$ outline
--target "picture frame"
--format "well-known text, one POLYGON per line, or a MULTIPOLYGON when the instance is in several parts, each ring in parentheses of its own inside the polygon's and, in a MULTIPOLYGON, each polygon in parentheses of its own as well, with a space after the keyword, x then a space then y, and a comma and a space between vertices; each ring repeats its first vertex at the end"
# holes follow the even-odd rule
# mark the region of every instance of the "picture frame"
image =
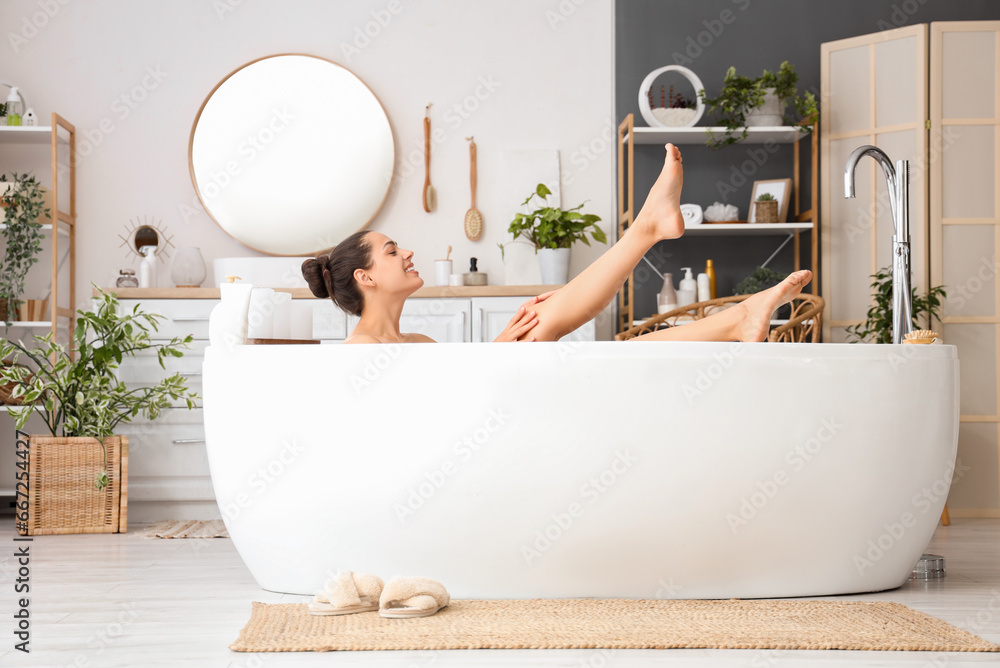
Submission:
POLYGON ((761 194, 768 193, 774 196, 778 203, 778 217, 779 223, 788 222, 788 212, 792 194, 793 183, 791 178, 783 179, 761 180, 754 182, 747 219, 749 223, 756 223, 756 213, 754 203, 761 194))

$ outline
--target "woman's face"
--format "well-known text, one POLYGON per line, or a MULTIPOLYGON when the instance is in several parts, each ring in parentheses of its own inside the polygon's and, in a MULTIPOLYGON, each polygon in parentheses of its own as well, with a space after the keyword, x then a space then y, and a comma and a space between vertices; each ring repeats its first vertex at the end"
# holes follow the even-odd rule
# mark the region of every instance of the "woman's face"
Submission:
POLYGON ((423 285, 423 280, 419 275, 412 262, 413 252, 398 247, 394 241, 384 234, 372 231, 366 237, 366 241, 370 244, 372 255, 372 267, 366 271, 374 281, 379 290, 396 293, 410 294, 423 285))

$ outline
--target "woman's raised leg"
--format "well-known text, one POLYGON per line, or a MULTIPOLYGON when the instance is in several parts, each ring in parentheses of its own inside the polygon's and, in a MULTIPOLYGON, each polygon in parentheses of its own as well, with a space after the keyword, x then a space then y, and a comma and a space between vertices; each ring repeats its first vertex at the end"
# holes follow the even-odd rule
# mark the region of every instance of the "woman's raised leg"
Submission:
POLYGON ((682 160, 679 148, 667 143, 663 170, 652 187, 642 208, 630 228, 614 245, 576 277, 545 300, 533 306, 538 316, 539 324, 523 336, 522 341, 532 337, 539 341, 552 341, 557 340, 597 316, 613 299, 630 273, 652 246, 660 240, 680 237, 684 231, 683 217, 680 211, 680 196, 683 180, 682 160))

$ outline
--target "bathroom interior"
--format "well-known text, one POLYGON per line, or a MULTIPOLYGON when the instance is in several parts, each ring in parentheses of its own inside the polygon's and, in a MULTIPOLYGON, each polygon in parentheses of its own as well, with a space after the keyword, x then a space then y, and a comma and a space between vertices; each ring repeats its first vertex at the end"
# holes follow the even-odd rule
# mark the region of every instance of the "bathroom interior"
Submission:
POLYGON ((990 0, 360 0, 176 0, 6 0, 0 4, 0 215, 0 512, 3 666, 275 666, 346 662, 375 665, 996 665, 1000 648, 1000 309, 1000 5, 990 0), (630 230, 664 164, 665 143, 683 152, 683 237, 653 244, 603 311, 559 341, 505 346, 468 345, 502 340, 519 311, 579 276, 630 230), (408 251, 423 283, 403 306, 399 329, 428 336, 439 344, 344 345, 360 318, 309 292, 300 266, 363 228, 383 234, 408 251), (360 614, 314 614, 344 572, 434 579, 451 597, 422 619, 390 619, 378 602, 360 614), (628 341, 723 313, 800 268, 813 272, 801 295, 772 313, 764 342, 628 341), (770 88, 793 87, 775 113, 751 119, 742 84, 762 74, 770 88), (539 242, 537 219, 557 214, 576 244, 539 242))

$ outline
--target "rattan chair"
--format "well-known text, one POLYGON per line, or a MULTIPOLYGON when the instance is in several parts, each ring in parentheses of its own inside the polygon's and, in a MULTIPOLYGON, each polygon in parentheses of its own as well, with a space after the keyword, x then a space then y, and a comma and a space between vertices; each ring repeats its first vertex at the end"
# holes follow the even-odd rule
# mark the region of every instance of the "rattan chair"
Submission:
MULTIPOLYGON (((822 314, 826 304, 822 297, 802 292, 791 301, 792 310, 788 321, 771 330, 767 340, 771 342, 819 342, 822 326, 822 314)), ((684 323, 703 318, 731 307, 749 297, 751 295, 739 295, 698 302, 653 316, 638 325, 616 335, 615 340, 624 341, 662 328, 680 325, 684 323)))

